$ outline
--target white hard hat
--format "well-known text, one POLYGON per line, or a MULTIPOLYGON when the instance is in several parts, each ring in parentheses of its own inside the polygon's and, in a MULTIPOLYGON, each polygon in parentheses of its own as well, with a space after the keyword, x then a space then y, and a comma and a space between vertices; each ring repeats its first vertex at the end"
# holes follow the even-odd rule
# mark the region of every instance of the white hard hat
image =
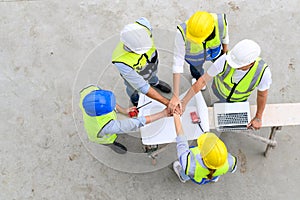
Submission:
POLYGON ((256 60, 259 56, 261 52, 261 48, 260 47, 257 43, 252 40, 246 39, 244 39, 236 44, 231 51, 227 54, 226 59, 229 65, 233 68, 238 68, 243 67, 250 64, 256 60))
POLYGON ((138 54, 143 54, 147 52, 152 46, 152 41, 149 34, 145 28, 140 25, 136 24, 127 24, 123 29, 120 34, 120 38, 121 42, 123 42, 125 46, 127 46, 129 49, 138 54))

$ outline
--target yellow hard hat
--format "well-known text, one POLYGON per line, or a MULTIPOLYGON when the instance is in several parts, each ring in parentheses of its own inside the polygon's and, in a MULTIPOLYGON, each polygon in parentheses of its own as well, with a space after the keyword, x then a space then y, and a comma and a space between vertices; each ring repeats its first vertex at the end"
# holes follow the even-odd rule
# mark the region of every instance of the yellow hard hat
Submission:
POLYGON ((209 168, 212 169, 217 169, 223 166, 225 163, 227 159, 228 154, 227 149, 225 145, 214 133, 208 132, 199 136, 197 140, 198 146, 200 153, 205 165, 209 168))
POLYGON ((192 15, 189 19, 187 23, 187 28, 186 35, 187 39, 199 44, 203 42, 212 32, 214 28, 214 20, 213 16, 209 13, 204 11, 198 11, 192 15))

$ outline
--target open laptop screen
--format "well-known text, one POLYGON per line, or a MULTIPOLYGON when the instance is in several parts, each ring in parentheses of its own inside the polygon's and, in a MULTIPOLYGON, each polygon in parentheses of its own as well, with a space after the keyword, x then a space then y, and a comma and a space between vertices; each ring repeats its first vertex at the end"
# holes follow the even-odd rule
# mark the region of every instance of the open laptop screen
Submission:
POLYGON ((235 103, 215 103, 214 106, 214 116, 216 129, 221 132, 235 130, 243 130, 247 129, 247 125, 250 121, 251 120, 250 113, 250 107, 249 102, 237 102, 235 103))

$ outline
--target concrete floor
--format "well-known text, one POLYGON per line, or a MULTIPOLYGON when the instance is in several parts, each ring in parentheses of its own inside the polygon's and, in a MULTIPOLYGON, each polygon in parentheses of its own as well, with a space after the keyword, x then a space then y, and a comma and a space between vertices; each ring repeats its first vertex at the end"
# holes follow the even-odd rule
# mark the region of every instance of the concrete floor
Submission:
MULTIPOLYGON (((219 1, 184 1, 98 0, 74 1, 42 0, 0 0, 0 78, 1 84, 0 105, 0 200, 15 199, 99 199, 103 200, 118 199, 167 199, 247 199, 298 199, 300 178, 299 126, 285 127, 277 136, 278 145, 266 159, 262 155, 266 145, 239 134, 223 134, 222 138, 231 152, 239 157, 240 162, 236 173, 223 176, 218 183, 201 186, 191 183, 181 184, 169 165, 175 156, 174 147, 170 147, 168 152, 158 158, 158 165, 153 167, 148 157, 141 152, 138 133, 132 133, 122 140, 129 144, 130 152, 124 156, 117 155, 102 146, 89 143, 84 133, 78 108, 78 91, 88 84, 97 84, 114 91, 121 105, 129 106, 122 81, 114 67, 110 63, 110 57, 115 45, 118 41, 118 35, 123 26, 142 16, 147 17, 155 30, 154 36, 160 55, 159 76, 171 84, 172 46, 176 26, 197 10, 226 13, 229 22, 230 48, 240 40, 246 38, 252 39, 258 42, 262 49, 262 56, 272 69, 273 83, 269 93, 268 103, 295 103, 300 101, 298 78, 300 73, 296 63, 300 62, 299 40, 300 24, 299 2, 296 0, 282 1, 251 0, 219 1)), ((188 71, 185 67, 184 80, 180 90, 185 91, 189 86, 188 71)), ((265 137, 269 130, 264 128, 258 133, 265 137)), ((255 103, 255 94, 249 100, 255 103)))

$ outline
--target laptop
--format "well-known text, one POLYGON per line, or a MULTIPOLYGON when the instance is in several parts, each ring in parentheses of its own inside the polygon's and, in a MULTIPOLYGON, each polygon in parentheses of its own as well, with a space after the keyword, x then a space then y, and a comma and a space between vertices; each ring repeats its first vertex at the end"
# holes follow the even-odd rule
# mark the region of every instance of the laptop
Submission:
POLYGON ((251 120, 250 111, 250 107, 249 102, 236 102, 234 103, 215 103, 214 106, 214 114, 215 126, 217 130, 217 131, 222 132, 240 130, 245 130, 247 129, 247 125, 250 121, 251 120))

